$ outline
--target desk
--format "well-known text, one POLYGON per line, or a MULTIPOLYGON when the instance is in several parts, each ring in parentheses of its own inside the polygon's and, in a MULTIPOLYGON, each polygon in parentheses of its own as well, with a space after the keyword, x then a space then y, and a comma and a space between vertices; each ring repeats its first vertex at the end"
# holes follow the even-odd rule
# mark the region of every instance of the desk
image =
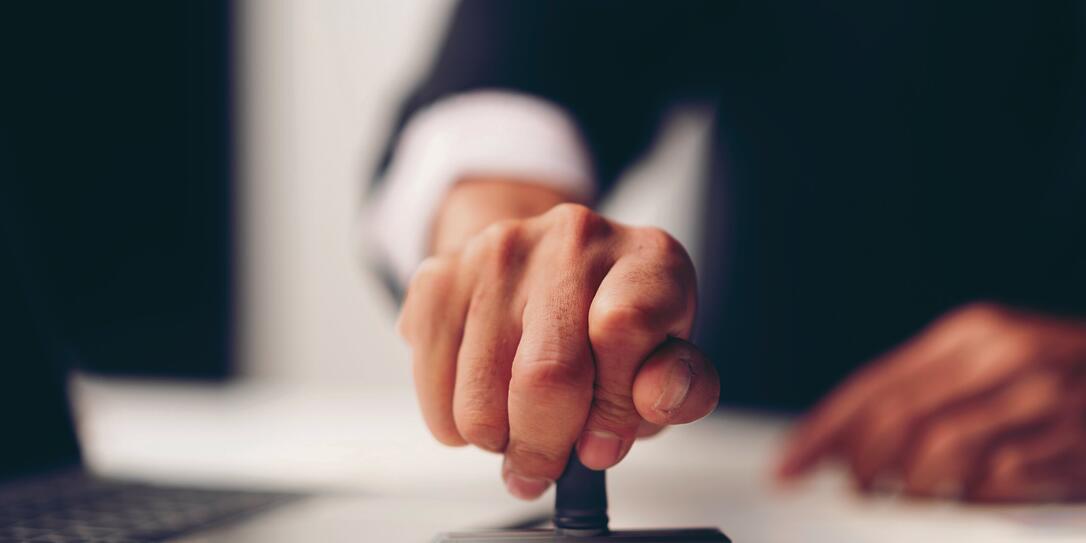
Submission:
MULTIPOLYGON (((548 512, 551 497, 527 505, 505 495, 499 476, 500 457, 469 448, 449 449, 431 440, 417 412, 408 383, 382 385, 340 384, 303 385, 247 383, 217 386, 79 378, 73 385, 89 465, 103 474, 194 484, 237 485, 374 494, 389 498, 388 503, 449 503, 450 512, 466 503, 484 504, 477 517, 449 516, 448 529, 501 523, 548 512)), ((626 528, 717 524, 737 542, 968 541, 1003 542, 1086 541, 1086 506, 982 507, 935 502, 922 503, 886 498, 861 498, 850 492, 843 473, 826 469, 796 489, 776 489, 767 476, 788 421, 758 414, 725 412, 691 425, 671 429, 655 438, 638 443, 621 465, 609 472, 612 526, 626 528)))

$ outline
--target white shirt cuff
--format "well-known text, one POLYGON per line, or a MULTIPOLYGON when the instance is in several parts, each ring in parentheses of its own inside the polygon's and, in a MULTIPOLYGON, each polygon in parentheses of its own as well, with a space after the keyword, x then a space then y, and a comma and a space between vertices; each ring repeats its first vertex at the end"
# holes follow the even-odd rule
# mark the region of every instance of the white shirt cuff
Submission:
POLYGON ((445 98, 420 111, 411 118, 401 134, 369 215, 370 239, 401 285, 406 285, 418 264, 427 256, 432 221, 447 191, 459 180, 470 175, 501 175, 513 180, 526 180, 551 186, 584 203, 591 202, 595 190, 588 150, 582 135, 570 115, 557 105, 537 97, 506 91, 474 91, 445 98))

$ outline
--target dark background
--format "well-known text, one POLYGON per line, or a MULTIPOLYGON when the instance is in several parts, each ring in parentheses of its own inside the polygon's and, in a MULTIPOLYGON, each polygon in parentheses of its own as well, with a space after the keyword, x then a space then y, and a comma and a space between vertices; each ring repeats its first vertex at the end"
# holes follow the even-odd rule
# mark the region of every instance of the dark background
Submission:
POLYGON ((231 60, 232 6, 229 1, 197 0, 180 2, 22 2, 0 9, 4 73, 0 151, 4 224, 26 288, 31 292, 61 362, 97 372, 218 378, 229 373, 232 348, 233 293, 231 60))

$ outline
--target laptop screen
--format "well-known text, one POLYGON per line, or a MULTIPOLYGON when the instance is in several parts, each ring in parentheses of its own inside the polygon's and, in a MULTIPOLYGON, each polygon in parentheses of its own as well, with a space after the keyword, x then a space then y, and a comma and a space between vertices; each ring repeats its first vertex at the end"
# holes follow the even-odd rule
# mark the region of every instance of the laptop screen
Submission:
POLYGON ((0 481, 79 463, 80 453, 67 401, 64 374, 60 369, 59 357, 43 322, 44 316, 36 313, 32 306, 33 291, 28 288, 11 241, 10 230, 0 228, 0 331, 0 419, 0 481))
POLYGON ((153 2, 126 0, 114 2, 6 3, 0 42, 5 78, 0 87, 0 265, 0 467, 0 478, 79 461, 80 455, 66 401, 62 365, 93 372, 211 377, 227 376, 232 348, 232 232, 231 1, 153 2))
POLYGON ((220 378, 229 375, 233 328, 232 161, 230 2, 219 0, 154 1, 126 0, 107 2, 8 2, 3 19, 18 22, 0 32, 0 51, 13 53, 4 57, 4 81, 0 86, 0 139, 11 159, 0 174, 13 181, 9 203, 19 228, 20 249, 40 299, 34 303, 48 308, 57 334, 71 347, 64 357, 84 371, 115 374, 220 378))

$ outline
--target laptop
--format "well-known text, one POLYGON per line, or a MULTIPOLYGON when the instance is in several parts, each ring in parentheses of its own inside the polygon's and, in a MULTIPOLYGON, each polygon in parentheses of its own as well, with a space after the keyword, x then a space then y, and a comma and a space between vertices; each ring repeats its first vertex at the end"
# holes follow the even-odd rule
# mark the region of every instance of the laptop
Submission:
POLYGON ((196 488, 176 488, 131 481, 116 481, 98 478, 84 470, 75 426, 67 401, 64 370, 59 366, 45 315, 36 313, 32 289, 28 289, 8 243, 0 243, 0 321, 3 331, 0 347, 3 375, 0 396, 0 424, 4 437, 0 450, 0 542, 112 542, 161 541, 244 517, 298 499, 296 495, 286 493, 196 488))
POLYGON ((9 224, 0 219, 0 325, 0 430, 0 542, 91 542, 106 543, 168 541, 183 543, 309 541, 427 541, 440 531, 480 527, 511 528, 534 525, 547 519, 524 507, 497 507, 491 498, 458 499, 405 493, 401 496, 381 496, 359 491, 342 491, 325 494, 162 485, 144 481, 115 480, 97 476, 85 468, 66 389, 67 377, 59 342, 28 281, 30 277, 15 254, 9 224))

